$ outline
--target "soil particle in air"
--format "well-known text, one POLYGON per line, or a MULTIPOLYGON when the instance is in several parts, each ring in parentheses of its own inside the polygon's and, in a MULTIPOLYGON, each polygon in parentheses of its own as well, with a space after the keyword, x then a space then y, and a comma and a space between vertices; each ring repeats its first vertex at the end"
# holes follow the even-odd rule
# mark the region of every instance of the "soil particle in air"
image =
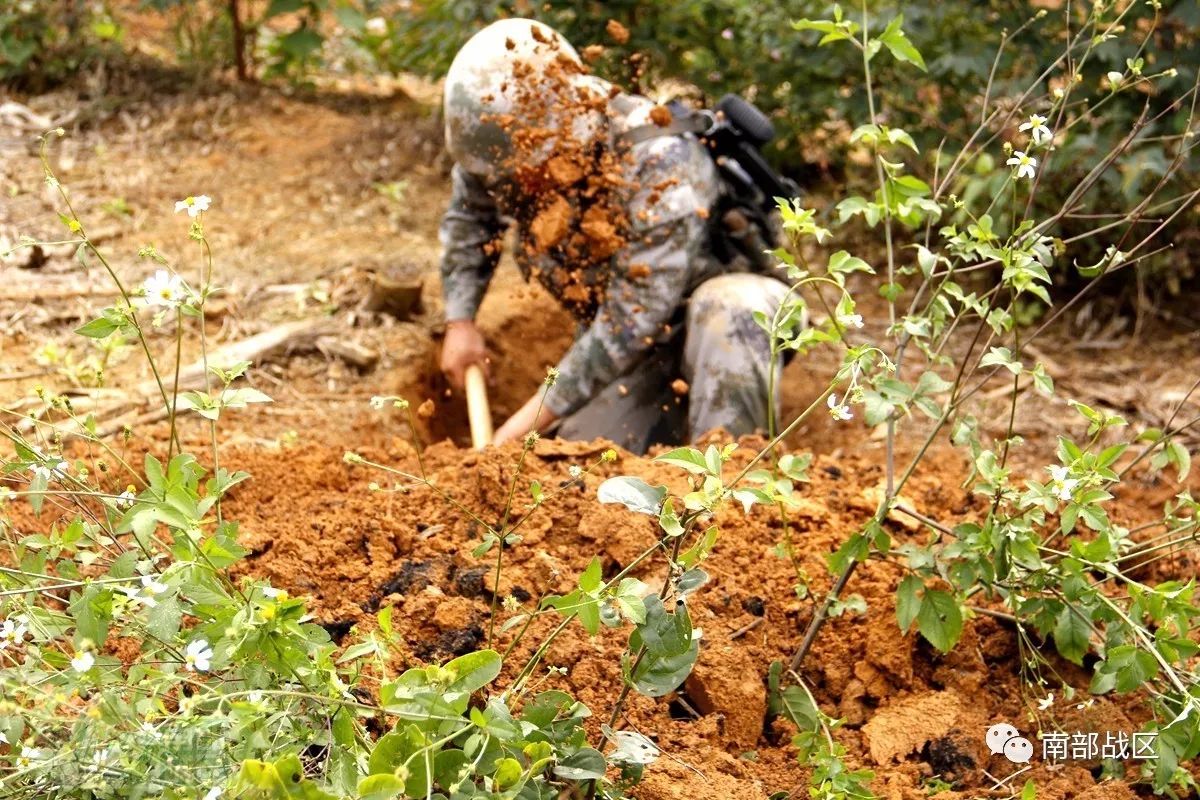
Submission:
POLYGON ((665 127, 671 124, 673 117, 669 108, 659 105, 651 109, 649 115, 651 122, 660 127, 665 127))
POLYGON ((606 25, 606 31, 610 38, 618 44, 626 44, 630 38, 630 32, 623 24, 614 19, 610 19, 606 25))

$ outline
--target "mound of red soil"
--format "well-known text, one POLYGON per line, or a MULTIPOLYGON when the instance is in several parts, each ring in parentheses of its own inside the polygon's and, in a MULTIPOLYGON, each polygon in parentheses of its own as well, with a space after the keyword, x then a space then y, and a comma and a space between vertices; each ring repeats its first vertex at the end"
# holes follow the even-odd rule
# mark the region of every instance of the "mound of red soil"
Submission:
MULTIPOLYGON (((243 568, 297 594, 310 595, 313 610, 337 638, 355 625, 372 626, 375 611, 391 605, 402 643, 396 665, 444 659, 488 645, 495 551, 479 561, 470 554, 484 530, 474 517, 496 525, 503 514, 518 450, 512 446, 475 454, 440 443, 423 452, 425 471, 436 487, 393 491, 397 476, 344 463, 340 452, 317 446, 229 453, 229 462, 249 470, 255 479, 237 488, 226 512, 241 521, 251 555, 243 568)), ((778 555, 784 532, 776 513, 730 509, 720 516, 721 539, 704 566, 713 579, 690 600, 694 624, 703 630, 700 662, 678 695, 656 700, 633 695, 622 722, 656 738, 664 753, 635 792, 641 798, 763 798, 780 790, 807 796, 807 767, 797 762, 787 723, 766 721, 766 666, 791 657, 814 610, 813 599, 798 599, 795 587, 801 573, 819 598, 830 586, 825 557, 872 514, 880 468, 852 459, 818 458, 790 521, 797 562, 778 555)), ((932 778, 953 782, 956 790, 940 797, 1010 796, 983 772, 1001 779, 1018 769, 984 746, 984 731, 995 722, 1007 720, 1033 737, 1035 698, 1021 696, 1019 640, 1008 623, 985 615, 968 620, 962 641, 950 654, 939 654, 913 634, 901 635, 894 618, 894 591, 902 572, 895 565, 870 561, 859 570, 849 588, 867 601, 869 612, 830 620, 801 671, 824 710, 847 721, 838 734, 852 765, 876 770, 875 790, 882 798, 927 798, 932 778)), ((573 483, 568 467, 593 465, 607 444, 540 441, 517 483, 514 516, 526 512, 530 479, 558 494, 520 527, 521 542, 507 551, 499 591, 532 609, 543 594, 567 592, 594 554, 602 557, 606 576, 615 573, 655 541, 655 520, 595 500, 595 488, 605 477, 628 473, 683 493, 687 480, 679 471, 643 458, 624 456, 573 483)), ((620 691, 620 657, 628 632, 606 630, 593 640, 574 624, 554 643, 546 663, 567 668, 565 676, 547 676, 543 684, 568 690, 593 709, 596 730, 620 691)), ((1131 731, 1143 721, 1142 697, 1089 699, 1085 691, 1040 713, 1077 731, 1131 731)), ((934 459, 906 486, 905 497, 924 513, 949 523, 973 515, 973 500, 939 469, 934 459)), ((1016 783, 1033 777, 1040 798, 1115 797, 1108 785, 1095 785, 1096 764, 1077 762, 1056 768, 1036 762, 1016 783)), ((414 448, 399 439, 361 455, 410 473, 420 469, 414 448)), ((511 678, 558 619, 541 616, 509 657, 503 679, 511 678)), ((516 632, 501 629, 513 613, 498 609, 492 646, 503 652, 516 632)), ((653 586, 661 586, 664 561, 652 557, 634 574, 653 586)), ((890 522, 896 544, 925 541, 927 532, 890 522)), ((1082 690, 1089 675, 1066 663, 1056 665, 1063 677, 1082 690)), ((746 441, 729 466, 732 470, 749 458, 758 442, 746 441)))

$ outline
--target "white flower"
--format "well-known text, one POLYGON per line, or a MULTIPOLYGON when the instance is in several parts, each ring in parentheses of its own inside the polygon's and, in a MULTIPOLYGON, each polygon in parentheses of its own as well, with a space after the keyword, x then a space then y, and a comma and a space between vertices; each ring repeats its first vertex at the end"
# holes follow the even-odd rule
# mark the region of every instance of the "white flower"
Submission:
POLYGON ((143 598, 137 589, 130 587, 125 587, 120 590, 128 599, 132 603, 139 605, 144 603, 153 607, 157 603, 151 598, 143 598))
POLYGON ((216 800, 222 795, 222 790, 218 787, 212 787, 204 796, 203 800, 216 800))
POLYGON ((1036 174, 1037 160, 1022 151, 1016 150, 1013 154, 1007 161, 1006 165, 1016 167, 1017 177, 1033 179, 1036 174))
POLYGON ((582 477, 583 471, 581 467, 577 465, 571 465, 568 469, 568 473, 572 479, 578 479, 582 477))
POLYGON ((47 483, 53 480, 65 478, 68 472, 68 464, 65 460, 52 458, 43 463, 30 465, 30 469, 34 476, 43 478, 47 483))
POLYGON ((1053 136, 1051 129, 1045 125, 1047 118, 1036 114, 1032 114, 1026 122, 1019 126, 1019 131, 1029 131, 1034 145, 1040 145, 1051 140, 1053 136))
POLYGON ((269 587, 262 588, 263 595, 268 598, 274 600, 287 600, 288 594, 286 590, 269 587))
POLYGON ((1038 702, 1039 710, 1046 710, 1052 706, 1054 702, 1054 694, 1050 693, 1049 695, 1038 702))
POLYGON ((4 649, 11 644, 20 644, 23 640, 27 632, 27 627, 21 617, 5 619, 2 625, 0 625, 0 650, 4 649))
POLYGON ((1115 91, 1120 88, 1120 87, 1124 81, 1123 73, 1118 71, 1111 71, 1106 74, 1106 77, 1112 90, 1115 91))
POLYGON ((371 408, 377 410, 383 410, 389 398, 382 396, 371 396, 369 403, 371 408))
POLYGON ((836 394, 830 394, 827 400, 827 404, 831 415, 835 420, 842 421, 850 420, 853 416, 848 405, 839 403, 838 398, 836 394))
POLYGON ((116 497, 113 504, 120 509, 129 509, 136 501, 136 494, 133 486, 128 486, 126 490, 116 497))
POLYGON ((211 662, 214 652, 204 639, 196 639, 188 644, 185 650, 185 666, 188 670, 202 672, 208 671, 211 667, 211 662))
POLYGON ((863 328, 863 321, 861 315, 855 313, 853 314, 848 314, 838 315, 838 321, 841 326, 845 328, 849 328, 851 327, 859 329, 863 328))
POLYGON ((73 669, 79 673, 85 673, 92 669, 95 663, 95 657, 90 651, 84 650, 78 652, 70 663, 73 669))
POLYGON ((104 770, 113 760, 115 754, 111 748, 105 748, 95 752, 92 758, 92 766, 98 770, 104 770))
POLYGON ((387 21, 381 17, 373 17, 365 22, 365 27, 368 33, 377 36, 382 36, 387 34, 388 28, 387 21))
POLYGON ((1078 479, 1069 477, 1070 471, 1067 466, 1056 465, 1056 466, 1047 467, 1052 479, 1052 488, 1056 496, 1061 500, 1068 503, 1073 497, 1074 491, 1080 482, 1078 479))
POLYGON ((187 292, 182 280, 179 276, 172 274, 166 270, 157 270, 154 275, 147 279, 143 286, 147 304, 173 308, 179 306, 187 297, 187 292))
POLYGON ((141 589, 127 587, 121 590, 131 601, 151 607, 157 607, 157 601, 154 597, 169 590, 168 586, 150 575, 143 575, 141 579, 141 589))
POLYGON ((159 581, 152 575, 143 575, 141 578, 142 589, 149 595, 156 595, 164 593, 169 589, 168 585, 159 581))
POLYGON ((143 721, 140 727, 142 732, 154 738, 161 738, 162 734, 152 722, 148 721, 143 721))
POLYGON ((9 740, 5 734, 0 731, 0 743, 5 744, 10 744, 9 740))
POLYGON ((28 768, 33 762, 43 758, 43 751, 37 748, 27 747, 22 747, 19 755, 16 760, 16 765, 18 769, 28 768))
POLYGON ((206 195, 199 195, 197 196, 189 196, 183 200, 175 202, 175 213, 186 211, 189 217, 195 218, 201 213, 209 209, 211 202, 211 198, 206 195))
POLYGON ((1065 93, 1064 88, 1058 87, 1053 90, 1052 95, 1055 100, 1061 100, 1065 97, 1065 93))

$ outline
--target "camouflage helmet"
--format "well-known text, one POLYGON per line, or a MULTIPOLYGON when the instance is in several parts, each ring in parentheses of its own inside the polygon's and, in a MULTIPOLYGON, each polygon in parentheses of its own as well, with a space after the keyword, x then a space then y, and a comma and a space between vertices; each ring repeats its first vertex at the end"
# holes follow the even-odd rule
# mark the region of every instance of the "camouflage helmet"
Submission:
MULTIPOLYGON (((509 171, 516 159, 513 144, 513 131, 524 124, 567 132, 574 141, 590 141, 604 124, 596 109, 599 100, 606 99, 611 85, 587 74, 578 53, 557 31, 535 20, 516 18, 497 21, 480 30, 458 51, 447 73, 444 90, 445 146, 456 162, 470 173, 485 178, 495 178, 509 171), (571 98, 590 97, 588 104, 573 103, 563 92, 571 92, 571 98), (572 105, 586 110, 569 111, 572 105)), ((534 161, 547 156, 555 143, 550 139, 520 153, 520 161, 534 161)))

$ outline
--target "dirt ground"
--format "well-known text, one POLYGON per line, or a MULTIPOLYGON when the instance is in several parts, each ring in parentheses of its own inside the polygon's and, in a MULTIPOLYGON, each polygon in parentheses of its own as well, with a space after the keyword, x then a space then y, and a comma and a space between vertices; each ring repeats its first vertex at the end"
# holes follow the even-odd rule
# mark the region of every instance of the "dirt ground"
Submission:
MULTIPOLYGON (((478 454, 465 450, 465 412, 435 368, 441 327, 436 227, 449 187, 432 87, 410 82, 346 85, 309 94, 219 84, 165 92, 155 76, 20 100, 69 131, 52 145, 52 160, 80 215, 125 281, 137 284, 155 269, 136 249, 152 242, 190 278, 199 278, 203 260, 173 202, 191 194, 214 198, 204 223, 215 253, 222 312, 206 323, 215 346, 294 320, 328 318, 339 336, 377 352, 378 366, 361 371, 320 349, 297 348, 253 369, 249 380, 277 402, 231 415, 225 426, 226 461, 255 477, 237 490, 227 513, 240 520, 251 555, 243 568, 312 599, 316 614, 338 638, 390 603, 404 639, 403 663, 441 659, 486 645, 492 576, 469 552, 480 535, 473 523, 428 491, 368 491, 387 477, 342 463, 346 449, 403 469, 418 469, 410 434, 400 418, 368 408, 372 394, 435 400, 436 412, 420 431, 426 468, 436 481, 485 518, 501 513, 515 454, 513 447, 478 454), (423 280, 422 307, 404 322, 360 309, 372 274, 396 270, 423 280)), ((982 732, 993 722, 1084 731, 1135 730, 1145 717, 1138 697, 1063 700, 1043 711, 1021 690, 1018 640, 1010 623, 982 613, 969 621, 961 644, 947 656, 896 630, 893 601, 898 569, 873 561, 860 570, 851 588, 869 602, 869 614, 836 618, 825 628, 802 671, 823 708, 847 721, 840 735, 854 765, 876 770, 875 790, 884 799, 1006 797, 1032 777, 1040 798, 1108 800, 1135 796, 1124 782, 1099 782, 1099 764, 1081 762, 1058 768, 1040 764, 1003 786, 1012 766, 985 749, 982 732)), ((632 700, 624 723, 655 735, 665 754, 635 793, 642 798, 766 798, 777 791, 806 794, 807 767, 797 763, 785 725, 765 725, 765 665, 791 656, 813 611, 812 601, 796 599, 794 566, 773 552, 782 534, 777 518, 728 512, 717 551, 705 566, 714 578, 697 596, 693 617, 705 633, 699 666, 677 698, 632 700)), ((1132 336, 1133 320, 1107 317, 1103 305, 1087 302, 1034 348, 1066 396, 1119 411, 1138 424, 1162 424, 1200 373, 1196 330, 1162 330, 1156 321, 1132 336)), ((105 276, 96 264, 84 269, 66 252, 33 269, 0 264, 0 408, 16 407, 38 387, 87 395, 64 362, 81 363, 90 351, 71 331, 104 304, 105 276), (47 363, 47 344, 59 349, 58 363, 47 363)), ((679 474, 645 459, 625 455, 532 516, 498 591, 532 604, 542 593, 563 591, 597 551, 611 575, 653 540, 652 521, 594 502, 594 488, 605 475, 634 474, 681 489, 679 474)), ((829 588, 824 557, 869 516, 881 474, 882 437, 858 423, 837 426, 823 412, 797 431, 791 444, 818 454, 791 532, 815 593, 829 588)), ((497 365, 492 397, 498 422, 522 403, 572 339, 570 319, 542 290, 524 284, 507 258, 479 314, 497 365)), ((29 130, 0 130, 0 236, 62 237, 29 130)), ((574 627, 553 648, 552 663, 570 667, 558 681, 604 717, 619 688, 618 635, 590 640, 574 627)), ((940 442, 905 494, 925 514, 952 525, 980 510, 963 488, 961 458, 940 442)), ((1069 407, 1029 396, 1022 406, 1017 464, 1033 471, 1047 462, 1069 407)), ((593 462, 605 444, 542 441, 525 471, 548 487, 568 481, 568 466, 593 462)), ((818 398, 836 364, 831 354, 795 361, 784 378, 785 416, 818 398)), ((1145 520, 1170 496, 1167 487, 1139 480, 1120 490, 1119 514, 1145 520)), ((106 384, 115 390, 150 377, 132 349, 108 364, 106 384)), ((1007 419, 1007 383, 998 382, 977 412, 986 429, 999 434, 1007 419)), ((1158 568, 1179 576, 1195 575, 1197 562, 1186 554, 1158 568)), ((1089 677, 1073 665, 1054 661, 1064 680, 1083 689, 1089 677)), ((152 336, 151 347, 170 361, 174 341, 165 329, 152 336)), ((145 441, 164 441, 164 426, 151 422, 135 431, 145 441)), ((868 334, 883 331, 879 304, 867 304, 868 334)), ((923 541, 926 534, 895 523, 897 540, 923 541)), ((189 423, 182 436, 201 450, 205 433, 189 423)), ((637 575, 653 585, 652 565, 637 575)))

